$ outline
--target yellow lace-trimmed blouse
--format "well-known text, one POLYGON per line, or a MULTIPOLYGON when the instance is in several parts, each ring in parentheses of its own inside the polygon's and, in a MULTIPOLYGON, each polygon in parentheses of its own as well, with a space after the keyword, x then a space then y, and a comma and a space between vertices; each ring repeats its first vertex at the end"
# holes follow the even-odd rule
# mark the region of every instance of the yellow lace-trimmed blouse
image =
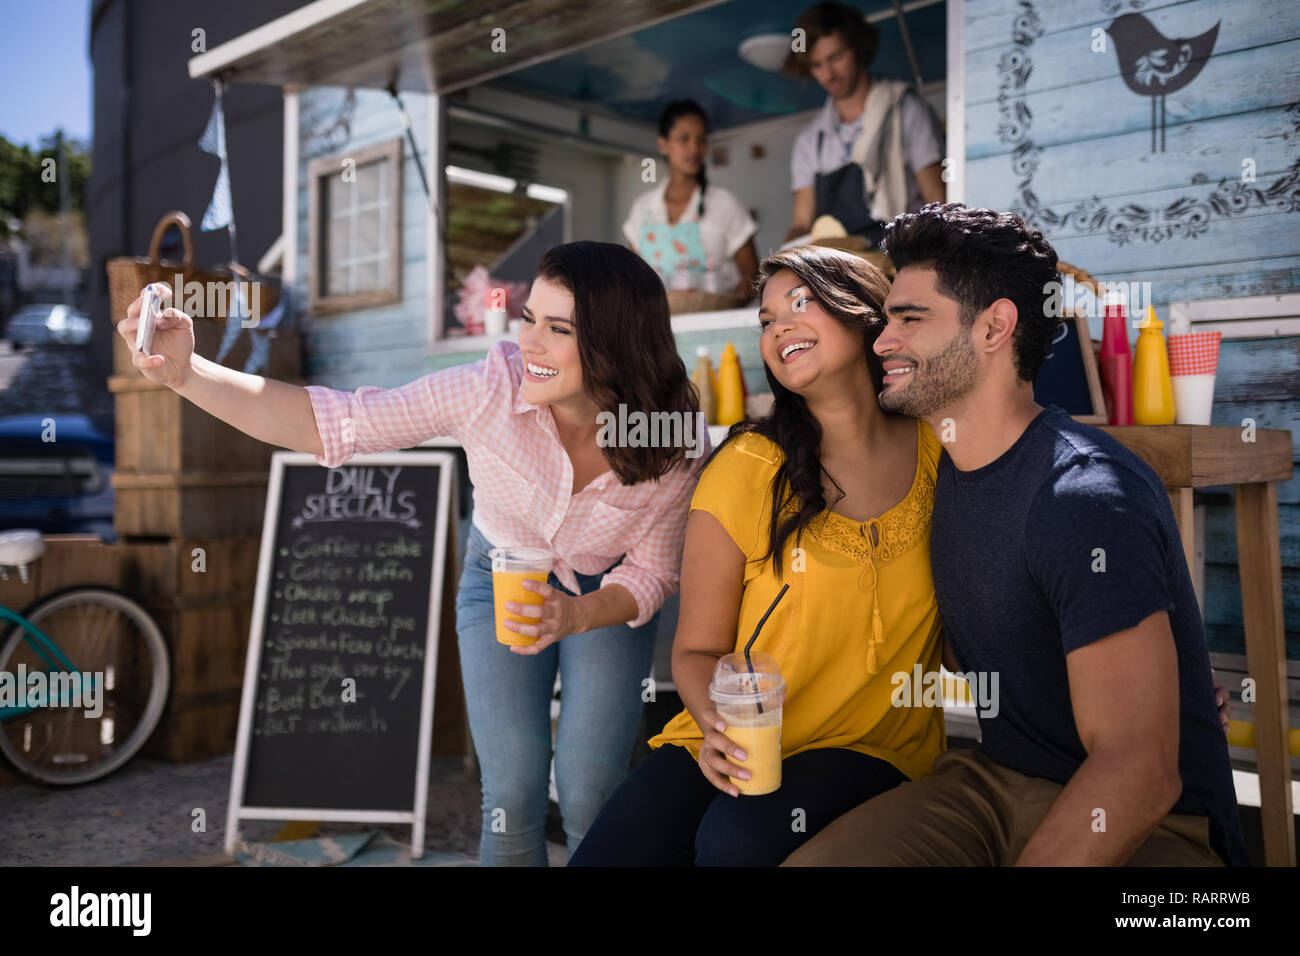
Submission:
MULTIPOLYGON (((929 545, 930 523, 940 446, 931 429, 918 420, 918 452, 914 481, 906 497, 879 517, 860 523, 830 511, 823 511, 802 535, 803 560, 795 564, 793 535, 786 543, 783 558, 784 578, 776 577, 771 561, 760 562, 767 549, 771 480, 783 457, 778 447, 763 436, 748 433, 727 445, 703 471, 690 508, 714 515, 747 557, 735 649, 741 650, 784 583, 791 587, 766 623, 753 649, 773 654, 788 681, 782 733, 783 758, 816 748, 844 748, 886 760, 911 779, 926 775, 945 744, 942 707, 892 706, 895 672, 938 671, 940 659, 940 621, 931 578, 929 545)), ((685 708, 649 744, 653 749, 668 743, 685 746, 698 761, 703 734, 685 708)))

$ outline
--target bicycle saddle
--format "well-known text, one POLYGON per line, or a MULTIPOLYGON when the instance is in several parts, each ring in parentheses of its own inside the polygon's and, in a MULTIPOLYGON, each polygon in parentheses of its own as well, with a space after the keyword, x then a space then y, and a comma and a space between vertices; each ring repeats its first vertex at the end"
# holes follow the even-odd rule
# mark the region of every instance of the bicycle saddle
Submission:
POLYGON ((23 567, 32 563, 41 557, 47 549, 40 531, 25 529, 17 529, 0 532, 0 567, 23 567))

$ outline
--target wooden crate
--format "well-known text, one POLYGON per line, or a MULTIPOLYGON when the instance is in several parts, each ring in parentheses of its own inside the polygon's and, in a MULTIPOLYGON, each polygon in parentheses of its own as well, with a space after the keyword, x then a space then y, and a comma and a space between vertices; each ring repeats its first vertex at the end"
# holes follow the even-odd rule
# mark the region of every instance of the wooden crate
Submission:
POLYGON ((7 722, 2 732, 10 734, 19 748, 24 747, 23 740, 29 740, 31 749, 27 754, 37 758, 57 733, 60 737, 63 753, 82 755, 86 763, 100 760, 103 754, 100 722, 92 720, 70 719, 67 710, 39 708, 31 711, 7 722))
POLYGON ((18 612, 31 606, 37 599, 74 586, 101 586, 116 589, 145 604, 157 596, 192 596, 245 592, 251 595, 255 586, 261 536, 225 538, 203 537, 125 541, 109 544, 91 535, 45 535, 46 554, 29 569, 29 579, 24 584, 16 572, 11 572, 8 581, 0 581, 0 603, 18 612), (202 571, 196 570, 196 549, 202 549, 202 571))
POLYGON ((241 537, 259 535, 263 523, 268 471, 223 473, 205 472, 178 474, 154 473, 115 473, 111 480, 115 490, 114 526, 118 536, 195 537, 241 537))
MULTIPOLYGON (((171 665, 171 688, 162 720, 144 752, 176 763, 204 759, 233 751, 245 665, 261 537, 254 534, 230 538, 191 537, 107 544, 90 535, 46 535, 46 553, 30 570, 26 584, 15 574, 0 584, 0 601, 20 611, 54 592, 81 585, 116 588, 139 602, 158 623, 168 648, 171 665), (204 548, 203 572, 194 569, 196 548, 204 548)), ((92 661, 89 669, 103 669, 105 661, 92 661)), ((0 786, 15 782, 0 776, 0 786)))
POLYGON ((239 715, 240 691, 232 690, 193 697, 173 696, 156 730, 144 747, 142 754, 176 763, 183 763, 209 759, 234 751, 239 715))
POLYGON ((171 665, 171 697, 184 700, 207 694, 240 690, 243 682, 254 594, 249 591, 193 598, 159 598, 149 602, 148 609, 159 625, 168 648, 171 665))
MULTIPOLYGON (((0 604, 19 612, 28 608, 40 598, 75 585, 102 586, 117 589, 122 588, 124 551, 118 546, 105 543, 93 535, 45 535, 46 553, 28 569, 28 582, 23 582, 16 571, 10 571, 8 580, 0 582, 0 604)), ((7 625, 2 630, 7 632, 7 625)))
POLYGON ((211 538, 201 537, 152 540, 142 539, 120 542, 117 546, 123 550, 121 581, 124 590, 146 604, 158 597, 178 599, 225 594, 236 592, 251 595, 255 587, 260 546, 260 536, 244 536, 228 538, 211 538))
POLYGON ((109 377, 108 388, 115 397, 115 469, 122 473, 189 473, 267 470, 275 447, 251 437, 203 410, 170 389, 140 376, 116 376, 109 377))

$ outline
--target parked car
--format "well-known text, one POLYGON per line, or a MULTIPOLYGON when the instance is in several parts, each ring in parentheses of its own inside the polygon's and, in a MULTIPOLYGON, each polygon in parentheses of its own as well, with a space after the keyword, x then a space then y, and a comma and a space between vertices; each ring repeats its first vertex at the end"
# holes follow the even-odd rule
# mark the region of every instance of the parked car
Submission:
POLYGON ((84 345, 89 341, 92 328, 91 319, 67 305, 55 304, 41 304, 24 307, 11 318, 6 329, 6 337, 16 349, 47 344, 84 345))
POLYGON ((114 493, 111 482, 115 457, 114 437, 101 431, 85 415, 61 413, 53 416, 23 415, 0 417, 0 529, 31 528, 47 533, 93 533, 105 540, 114 541, 113 520, 114 493))

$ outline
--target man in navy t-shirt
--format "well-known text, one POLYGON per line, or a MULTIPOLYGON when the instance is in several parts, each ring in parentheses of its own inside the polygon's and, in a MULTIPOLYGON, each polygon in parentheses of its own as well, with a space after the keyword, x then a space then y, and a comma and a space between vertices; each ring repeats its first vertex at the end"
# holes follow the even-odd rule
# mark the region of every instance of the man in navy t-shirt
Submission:
MULTIPOLYGON (((887 232, 887 251, 899 272, 886 303, 886 324, 874 346, 886 371, 882 407, 927 420, 946 447, 939 468, 931 533, 932 571, 946 637, 945 666, 970 678, 980 712, 980 748, 944 751, 931 776, 900 786, 839 818, 788 860, 790 864, 1016 865, 1247 865, 1228 756, 1199 609, 1166 490, 1150 467, 1103 431, 1077 423, 1059 408, 1035 404, 1032 384, 1049 352, 1060 318, 1047 307, 1058 258, 1043 236, 1014 215, 936 204, 893 221, 887 232)), ((902 692, 895 700, 907 706, 921 695, 902 692)))

